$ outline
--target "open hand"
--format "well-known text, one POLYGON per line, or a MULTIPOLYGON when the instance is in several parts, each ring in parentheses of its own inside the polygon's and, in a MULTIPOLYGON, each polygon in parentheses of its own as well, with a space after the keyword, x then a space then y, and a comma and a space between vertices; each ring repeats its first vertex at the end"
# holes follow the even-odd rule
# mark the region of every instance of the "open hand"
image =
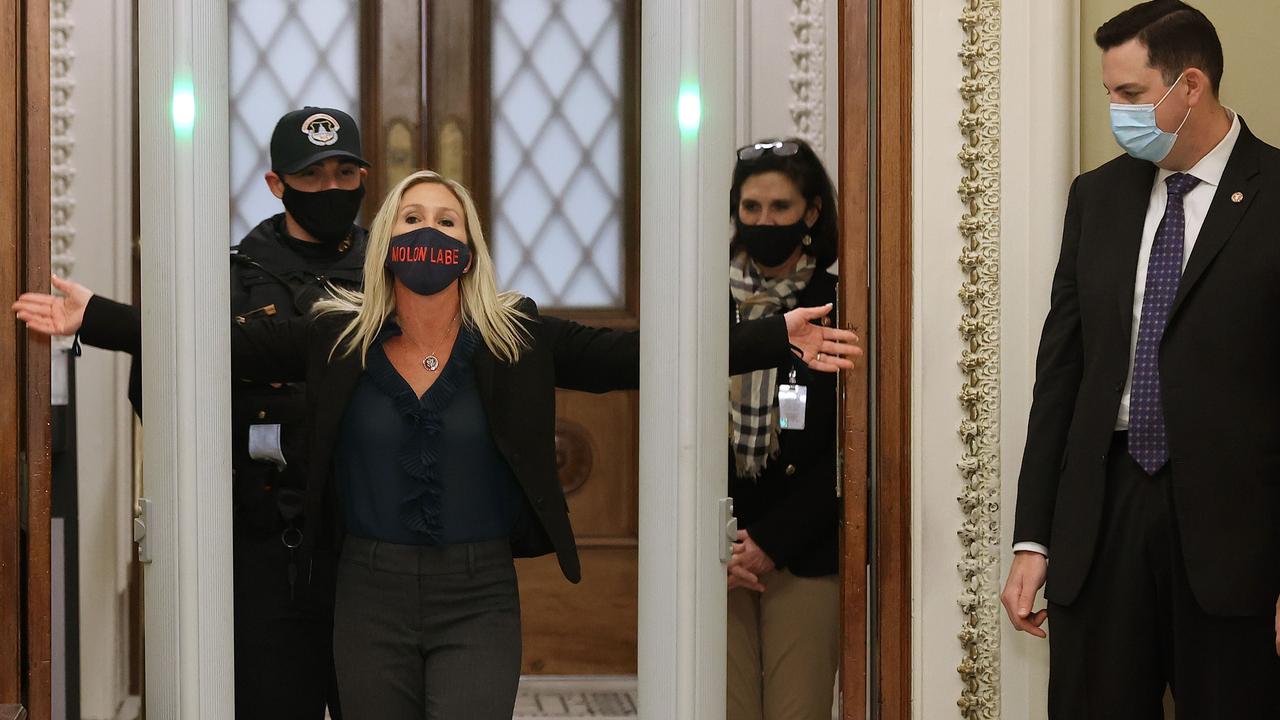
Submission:
POLYGON ((856 345, 861 339, 852 331, 819 325, 812 322, 827 316, 834 306, 829 303, 823 306, 795 308, 784 315, 790 343, 797 348, 799 357, 813 370, 823 372, 832 372, 854 368, 856 359, 863 355, 863 350, 856 345))
POLYGON ((1004 590, 1001 595, 1001 600, 1013 625, 1019 630, 1041 638, 1048 637, 1042 626, 1048 616, 1048 612, 1045 608, 1037 612, 1031 612, 1037 593, 1045 583, 1047 572, 1047 558, 1039 553, 1032 551, 1018 551, 1015 555, 1004 590))
POLYGON ((52 336, 72 336, 81 328, 86 306, 94 293, 86 287, 75 282, 51 276, 52 285, 66 297, 34 292, 23 293, 11 306, 17 318, 25 323, 30 330, 52 336))

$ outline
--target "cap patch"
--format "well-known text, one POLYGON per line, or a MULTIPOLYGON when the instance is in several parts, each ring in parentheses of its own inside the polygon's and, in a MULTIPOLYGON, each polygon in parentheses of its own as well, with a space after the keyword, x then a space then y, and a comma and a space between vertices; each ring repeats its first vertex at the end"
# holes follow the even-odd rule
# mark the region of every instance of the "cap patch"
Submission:
POLYGON ((335 144, 338 138, 337 131, 341 128, 336 119, 327 113, 317 113, 311 115, 303 122, 301 130, 308 138, 311 143, 318 146, 327 146, 335 144))

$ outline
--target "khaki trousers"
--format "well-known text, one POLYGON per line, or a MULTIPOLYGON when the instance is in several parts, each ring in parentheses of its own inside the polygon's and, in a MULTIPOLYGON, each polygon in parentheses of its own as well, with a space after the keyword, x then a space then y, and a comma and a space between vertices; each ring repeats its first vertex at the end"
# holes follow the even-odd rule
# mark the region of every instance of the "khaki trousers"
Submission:
POLYGON ((763 594, 740 588, 728 592, 727 720, 830 720, 833 700, 832 696, 840 649, 839 616, 839 576, 835 575, 815 578, 797 577, 785 570, 774 570, 760 577, 767 590, 763 594))

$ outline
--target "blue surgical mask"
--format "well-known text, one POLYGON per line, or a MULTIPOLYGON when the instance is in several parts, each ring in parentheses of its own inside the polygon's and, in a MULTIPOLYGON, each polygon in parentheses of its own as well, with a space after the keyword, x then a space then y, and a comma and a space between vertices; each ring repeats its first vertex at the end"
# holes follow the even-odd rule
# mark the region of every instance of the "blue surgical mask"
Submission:
POLYGON ((1171 133, 1159 129, 1156 120, 1156 110, 1164 101, 1184 76, 1180 76, 1157 104, 1133 104, 1111 103, 1110 108, 1112 131, 1119 145, 1130 155, 1138 159, 1159 163, 1167 157, 1176 143, 1178 135, 1190 115, 1190 108, 1177 130, 1171 133))

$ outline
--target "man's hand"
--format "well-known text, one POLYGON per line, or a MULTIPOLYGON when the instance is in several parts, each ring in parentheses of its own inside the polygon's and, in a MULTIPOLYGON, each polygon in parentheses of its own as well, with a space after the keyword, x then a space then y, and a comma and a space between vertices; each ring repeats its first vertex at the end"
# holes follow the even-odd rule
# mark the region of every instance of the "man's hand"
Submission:
MULTIPOLYGON (((1046 633, 1041 627, 1049 615, 1047 610, 1043 609, 1037 612, 1031 612, 1038 592, 1045 583, 1047 572, 1047 558, 1039 553, 1032 551, 1016 552, 1001 599, 1011 621, 1015 628, 1041 638, 1047 637, 1046 633)), ((1280 639, 1277 646, 1280 651, 1280 639)))
POLYGON ((87 304, 94 293, 89 289, 78 283, 53 276, 51 280, 53 287, 63 293, 65 297, 33 292, 23 294, 10 306, 17 318, 27 324, 28 329, 50 336, 70 336, 76 334, 81 326, 87 304))

